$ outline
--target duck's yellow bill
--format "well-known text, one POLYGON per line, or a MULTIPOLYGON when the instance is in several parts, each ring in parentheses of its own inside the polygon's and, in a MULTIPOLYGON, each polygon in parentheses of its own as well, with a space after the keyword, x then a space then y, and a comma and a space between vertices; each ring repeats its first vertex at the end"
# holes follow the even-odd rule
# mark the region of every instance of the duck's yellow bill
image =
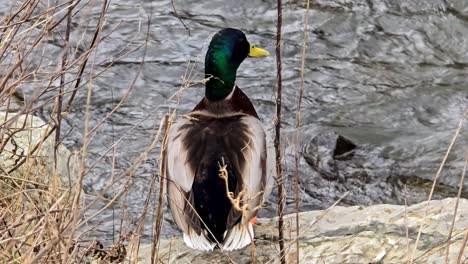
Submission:
POLYGON ((254 57, 258 58, 265 57, 269 56, 270 53, 268 51, 261 48, 256 47, 252 45, 250 45, 250 51, 248 55, 250 57, 254 57))

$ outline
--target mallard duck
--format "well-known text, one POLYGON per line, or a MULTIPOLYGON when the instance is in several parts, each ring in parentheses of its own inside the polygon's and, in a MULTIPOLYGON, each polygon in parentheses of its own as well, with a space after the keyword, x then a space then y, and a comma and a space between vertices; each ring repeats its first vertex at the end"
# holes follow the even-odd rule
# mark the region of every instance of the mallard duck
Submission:
POLYGON ((188 247, 200 250, 220 249, 230 251, 242 248, 250 244, 254 237, 253 226, 257 212, 267 194, 266 188, 269 181, 266 168, 267 152, 265 131, 252 103, 243 91, 235 83, 237 69, 246 57, 265 57, 269 55, 267 51, 249 44, 244 33, 237 29, 227 28, 216 33, 210 43, 205 59, 205 96, 189 114, 180 117, 172 126, 168 135, 166 176, 168 180, 167 185, 168 202, 175 222, 183 233, 183 239, 188 247))

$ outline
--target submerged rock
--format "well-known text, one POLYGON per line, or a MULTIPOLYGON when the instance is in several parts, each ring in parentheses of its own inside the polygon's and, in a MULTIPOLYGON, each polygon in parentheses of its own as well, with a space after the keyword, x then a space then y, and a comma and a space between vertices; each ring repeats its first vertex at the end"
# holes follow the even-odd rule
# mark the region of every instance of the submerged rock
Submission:
POLYGON ((347 181, 353 179, 358 179, 364 182, 369 182, 377 178, 381 178, 391 175, 392 170, 395 166, 395 162, 391 160, 383 158, 371 149, 365 146, 358 146, 350 140, 334 132, 325 132, 314 137, 304 146, 303 155, 306 162, 314 168, 324 178, 331 180, 337 180, 341 182, 347 181))
MULTIPOLYGON (((414 263, 444 263, 446 247, 455 205, 457 199, 450 198, 442 200, 429 202, 427 217, 423 219, 426 208, 426 202, 407 207, 395 205, 377 205, 366 207, 357 206, 347 207, 338 206, 325 211, 313 211, 300 213, 300 235, 299 240, 300 246, 299 255, 300 263, 406 263, 411 255, 419 229, 420 225, 423 224, 420 240, 414 254, 414 263)), ((193 250, 187 247, 179 236, 171 239, 161 239, 159 247, 159 259, 161 263, 252 263, 251 247, 233 252, 204 252, 193 250)), ((256 237, 254 255, 257 263, 279 263, 278 254, 277 218, 259 219, 255 228, 256 237)), ((450 263, 455 263, 460 256, 463 264, 468 257, 468 248, 459 256, 463 243, 463 237, 468 235, 466 228, 468 224, 468 200, 460 199, 456 220, 452 234, 449 257, 450 263)), ((295 263, 297 254, 295 239, 296 230, 295 221, 295 214, 285 216, 285 245, 289 247, 286 256, 288 263, 295 263)), ((150 263, 151 245, 141 247, 139 263, 150 263)))
MULTIPOLYGON (((321 196, 321 200, 328 199, 325 204, 331 204, 346 191, 350 192, 340 205, 367 205, 383 203, 388 204, 404 204, 406 199, 407 204, 414 204, 426 200, 432 186, 432 180, 426 179, 420 175, 411 174, 411 171, 399 162, 385 155, 385 146, 377 146, 369 144, 357 144, 346 138, 334 132, 328 131, 317 135, 304 145, 302 152, 305 162, 310 166, 311 170, 304 173, 301 179, 301 183, 306 191, 312 198, 321 196), (328 191, 324 194, 322 190, 328 191)), ((457 193, 458 187, 450 186, 438 182, 434 194, 433 199, 442 199, 448 197, 454 197, 457 193)), ((468 198, 468 194, 465 190, 462 194, 462 198, 468 198)), ((309 199, 304 199, 303 204, 307 204, 309 199)))

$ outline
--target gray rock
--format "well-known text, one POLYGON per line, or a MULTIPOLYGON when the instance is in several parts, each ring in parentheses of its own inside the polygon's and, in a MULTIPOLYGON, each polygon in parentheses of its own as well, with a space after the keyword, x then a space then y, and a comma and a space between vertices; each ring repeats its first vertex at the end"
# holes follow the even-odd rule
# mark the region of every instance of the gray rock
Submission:
MULTIPOLYGON (((415 174, 413 169, 386 155, 386 146, 367 144, 356 144, 333 131, 326 131, 316 135, 303 146, 302 153, 305 162, 310 165, 310 169, 303 167, 301 182, 305 191, 310 197, 304 198, 302 205, 309 204, 313 206, 317 204, 313 199, 319 197, 319 202, 328 206, 345 192, 349 190, 349 194, 340 205, 404 204, 406 199, 407 204, 414 204, 426 200, 430 191, 435 173, 435 168, 431 178, 427 179, 421 175, 415 174)), ((456 196, 458 190, 457 186, 450 186, 443 183, 440 177, 433 196, 435 200, 456 196)), ((463 191, 461 196, 468 199, 468 192, 463 191)), ((457 173, 461 173, 461 167, 457 167, 457 173)), ((321 207, 312 209, 325 209, 321 207)))
POLYGON ((13 113, 21 111, 21 109, 25 107, 24 104, 24 99, 23 95, 19 92, 15 91, 12 95, 8 97, 6 101, 0 101, 0 112, 9 112, 13 113))
MULTIPOLYGON (((449 198, 430 202, 426 219, 423 219, 426 203, 417 204, 407 208, 396 205, 377 205, 366 207, 355 206, 349 207, 342 207, 338 206, 325 211, 313 211, 300 213, 300 234, 299 241, 300 245, 299 256, 301 263, 406 263, 410 253, 413 249, 420 225, 424 223, 419 243, 414 255, 414 263, 444 263, 447 238, 450 228, 456 199, 449 198), (405 237, 408 229, 409 239, 405 237)), ((160 240, 159 251, 159 259, 163 263, 252 263, 250 247, 234 252, 204 252, 192 250, 186 246, 180 237, 160 240)), ((257 263, 279 263, 278 254, 277 218, 259 219, 255 228, 256 235, 255 242, 255 258, 257 263)), ((468 200, 460 199, 456 220, 452 235, 449 258, 451 263, 455 263, 463 243, 463 237, 467 235, 468 219, 468 200)), ((286 257, 288 263, 295 263, 297 252, 294 239, 296 234, 295 215, 286 215, 285 243, 289 248, 286 257)), ((151 245, 147 245, 140 248, 139 263, 150 263, 151 245)), ((465 249, 461 259, 463 264, 468 258, 468 249, 465 249)))
POLYGON ((392 160, 381 157, 377 151, 365 146, 358 146, 350 140, 334 132, 328 131, 317 135, 304 146, 303 153, 304 158, 308 164, 312 166, 322 177, 328 180, 336 180, 343 182, 353 179, 360 181, 364 184, 380 178, 385 178, 392 174, 395 164, 392 160))
MULTIPOLYGON (((55 133, 45 139, 45 137, 53 126, 32 115, 19 115, 12 113, 0 112, 0 122, 2 125, 0 131, 1 138, 0 145, 4 143, 3 149, 0 153, 0 174, 10 177, 22 178, 39 183, 44 186, 48 186, 54 175, 54 159, 55 133), (34 148, 38 148, 31 154, 34 148)), ((68 164, 70 164, 69 158, 72 157, 70 151, 62 145, 59 145, 57 157, 57 171, 60 187, 67 188, 73 185, 76 181, 70 172, 68 164)))

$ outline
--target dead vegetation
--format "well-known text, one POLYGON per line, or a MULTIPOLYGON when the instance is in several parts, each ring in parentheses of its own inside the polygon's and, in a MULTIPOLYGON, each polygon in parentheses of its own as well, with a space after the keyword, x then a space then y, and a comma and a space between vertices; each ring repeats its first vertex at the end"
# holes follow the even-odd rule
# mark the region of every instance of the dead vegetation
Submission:
MULTIPOLYGON (((108 64, 103 70, 97 71, 94 66, 102 61, 96 61, 96 49, 109 32, 103 33, 108 2, 100 1, 100 14, 96 24, 92 25, 87 21, 75 21, 78 13, 89 13, 91 8, 96 7, 94 2, 81 0, 50 2, 31 0, 21 3, 11 3, 11 11, 1 19, 0 51, 1 73, 0 108, 6 113, 1 122, 1 152, 3 160, 0 177, 0 263, 82 263, 94 258, 107 262, 122 262, 127 254, 127 245, 140 240, 142 230, 137 228, 121 234, 112 245, 87 238, 83 228, 88 222, 121 199, 131 182, 135 168, 148 158, 148 153, 156 147, 160 135, 155 135, 155 143, 150 145, 133 163, 123 175, 116 175, 104 189, 101 196, 95 196, 83 203, 83 180, 95 164, 89 164, 87 157, 87 146, 101 125, 113 112, 109 114, 94 127, 89 126, 90 115, 88 110, 84 122, 85 128, 82 148, 74 153, 64 151, 61 143, 69 131, 62 131, 62 121, 72 109, 77 92, 88 94, 86 103, 89 110, 94 80, 102 75, 113 63, 108 64), (49 121, 38 126, 30 117, 47 108, 49 121), (105 200, 104 192, 123 179, 125 183, 115 196, 105 200), (87 211, 97 202, 105 203, 102 209, 91 215, 87 211), (70 37, 72 26, 77 41, 71 46, 70 37), (56 58, 50 56, 58 52, 60 56, 56 58), (81 26, 72 25, 78 22, 81 26), (36 138, 39 130, 40 138, 36 138)), ((118 109, 129 96, 125 96, 114 109, 118 109)), ((133 89, 130 85, 127 94, 133 89)))

